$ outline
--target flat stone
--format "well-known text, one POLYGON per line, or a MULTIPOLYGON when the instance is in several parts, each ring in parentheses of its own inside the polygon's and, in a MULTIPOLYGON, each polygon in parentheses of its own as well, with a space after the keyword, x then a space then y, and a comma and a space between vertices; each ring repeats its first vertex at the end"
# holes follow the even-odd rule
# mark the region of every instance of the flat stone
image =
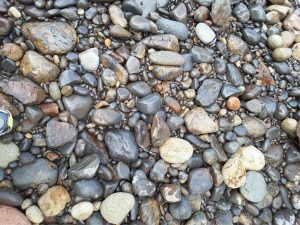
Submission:
POLYGON ((68 111, 78 119, 85 119, 93 104, 93 99, 89 96, 71 95, 72 96, 64 97, 62 98, 64 105, 68 111))
POLYGON ((196 33, 196 34, 202 43, 207 44, 208 44, 214 41, 216 37, 216 34, 214 32, 207 24, 203 23, 198 23, 195 29, 196 33))
POLYGON ((47 146, 54 148, 61 147, 69 143, 72 143, 76 141, 77 135, 78 132, 74 126, 68 123, 54 120, 52 120, 47 123, 46 130, 46 134, 47 146))
POLYGON ((7 144, 0 142, 0 167, 2 168, 6 168, 8 165, 10 163, 17 160, 17 159, 19 155, 19 148, 15 143, 11 142, 7 144))
POLYGON ((211 119, 208 115, 206 111, 202 108, 200 107, 198 107, 193 109, 186 114, 184 118, 185 122, 185 124, 189 132, 196 135, 211 133, 217 132, 218 130, 218 124, 211 119))
POLYGON ((30 187, 36 187, 40 184, 47 184, 50 186, 54 185, 56 183, 58 172, 57 166, 53 163, 43 158, 39 158, 32 162, 18 167, 13 171, 11 175, 12 181, 15 187, 24 190, 30 187))
POLYGON ((79 59, 80 63, 84 68, 86 70, 91 72, 97 70, 98 66, 99 66, 99 62, 98 49, 96 48, 90 48, 83 52, 79 53, 79 59))
POLYGON ((213 179, 209 170, 205 168, 201 168, 197 169, 191 170, 189 174, 188 185, 189 192, 192 194, 204 194, 208 191, 213 187, 213 179))
POLYGON ((178 39, 175 35, 171 34, 161 34, 157 35, 150 36, 142 40, 142 42, 148 46, 148 47, 160 50, 165 50, 170 51, 179 52, 179 44, 178 39))
POLYGON ((118 192, 111 195, 104 199, 105 200, 101 203, 101 207, 100 211, 105 220, 109 222, 110 223, 116 224, 120 224, 124 219, 133 207, 135 203, 135 200, 133 195, 128 193, 122 192, 118 192))
POLYGON ((119 161, 127 162, 131 162, 135 161, 138 157, 138 147, 133 133, 129 131, 120 129, 115 129, 117 130, 112 130, 107 132, 105 136, 105 143, 108 148, 110 157, 114 160, 119 161))
POLYGON ((247 131, 247 136, 251 137, 252 138, 258 138, 263 136, 266 132, 267 131, 266 124, 262 121, 254 117, 247 117, 243 120, 243 124, 247 131))
POLYGON ((188 161, 192 156, 193 152, 193 146, 188 142, 183 139, 179 138, 171 137, 159 148, 160 155, 164 161, 168 162, 169 163, 184 163, 188 161))
POLYGON ((267 193, 267 190, 266 183, 263 176, 259 173, 254 171, 248 171, 246 176, 246 180, 245 184, 241 187, 240 186, 240 191, 244 198, 245 197, 248 201, 253 202, 258 202, 262 201, 267 193))
POLYGON ((198 63, 213 63, 214 59, 212 54, 206 49, 202 47, 196 46, 195 46, 190 50, 190 54, 191 52, 193 58, 193 62, 198 63))
POLYGON ((162 66, 154 65, 153 68, 152 73, 157 79, 162 80, 172 80, 179 76, 183 75, 183 71, 181 67, 169 66, 162 66))
POLYGON ((23 78, 19 76, 14 76, 8 79, 4 79, 0 81, 0 87, 5 94, 10 95, 17 99, 22 103, 26 105, 32 105, 39 104, 44 101, 46 97, 46 93, 41 87, 34 83, 30 80, 26 78, 23 78), (22 92, 19 91, 22 90, 22 92))
POLYGON ((114 25, 110 28, 109 32, 112 37, 114 37, 126 40, 131 38, 132 34, 120 25, 114 25))
POLYGON ((146 83, 142 81, 138 81, 134 82, 131 82, 131 83, 127 85, 128 90, 134 95, 138 97, 143 97, 148 95, 151 94, 151 90, 150 86, 146 83))
POLYGON ((139 207, 139 214, 141 218, 141 221, 146 225, 159 225, 160 223, 160 218, 161 214, 160 212, 159 203, 154 199, 156 198, 145 198, 141 203, 139 207))
POLYGON ((146 96, 140 99, 136 102, 136 108, 141 112, 149 115, 153 114, 157 112, 161 109, 162 105, 162 101, 161 97, 158 93, 154 93, 146 96))
POLYGON ((37 49, 44 55, 48 54, 53 55, 57 54, 59 55, 64 54, 70 51, 74 48, 77 38, 76 32, 74 28, 68 24, 63 22, 28 22, 23 24, 22 30, 26 38, 30 40, 37 49))
POLYGON ((129 23, 130 26, 133 30, 141 32, 151 32, 152 26, 150 20, 149 20, 142 16, 138 15, 135 15, 130 18, 129 23))
POLYGON ((158 51, 150 54, 149 55, 149 59, 150 59, 152 63, 159 65, 174 66, 179 66, 183 65, 185 60, 183 56, 178 53, 170 51, 158 51))
POLYGON ((230 0, 220 0, 218 1, 213 1, 211 10, 210 15, 214 24, 218 26, 225 26, 228 22, 231 15, 231 4, 230 0))
POLYGON ((55 186, 50 188, 49 188, 46 193, 42 195, 38 201, 38 204, 44 215, 49 217, 50 216, 55 216, 59 214, 65 207, 67 203, 71 200, 70 196, 67 190, 62 186, 55 186))
POLYGON ((115 110, 109 108, 105 108, 103 109, 98 109, 94 111, 91 117, 92 122, 96 124, 96 125, 105 126, 109 126, 117 124, 122 120, 122 114, 119 112, 115 110))
POLYGON ((185 24, 175 21, 167 19, 160 17, 156 22, 158 29, 162 30, 167 34, 172 34, 176 36, 179 40, 186 40, 188 37, 189 32, 188 29, 185 24))
POLYGON ((210 106, 211 105, 216 102, 217 99, 223 84, 219 79, 207 79, 205 80, 204 80, 200 87, 199 87, 196 99, 196 101, 200 103, 201 106, 206 107, 210 106))
POLYGON ((231 34, 227 37, 227 47, 230 52, 237 55, 243 55, 249 52, 249 50, 248 46, 242 39, 235 35, 231 34))
POLYGON ((31 223, 22 212, 13 207, 2 205, 0 205, 0 224, 7 225, 17 225, 15 224, 22 225, 31 225, 31 223))
POLYGON ((83 201, 85 202, 81 202, 74 205, 71 210, 71 214, 74 219, 82 221, 87 219, 88 218, 92 215, 93 211, 94 208, 92 203, 91 202, 83 201))

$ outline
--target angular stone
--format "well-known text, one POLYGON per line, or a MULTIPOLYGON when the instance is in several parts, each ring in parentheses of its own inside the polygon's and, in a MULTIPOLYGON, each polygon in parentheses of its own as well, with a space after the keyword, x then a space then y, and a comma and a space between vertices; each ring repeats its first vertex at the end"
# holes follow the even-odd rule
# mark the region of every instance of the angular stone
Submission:
POLYGON ((32 105, 39 104, 44 101, 46 97, 46 93, 42 88, 31 81, 29 79, 20 77, 21 76, 14 76, 9 79, 3 79, 0 83, 0 87, 5 94, 10 95, 17 99, 22 103, 26 105, 32 105))
POLYGON ((223 26, 227 25, 228 22, 231 15, 231 1, 229 0, 215 0, 217 1, 213 1, 211 10, 210 15, 214 24, 218 26, 223 26))
POLYGON ((223 84, 219 79, 207 79, 205 80, 204 80, 200 87, 199 87, 196 99, 196 101, 200 103, 202 107, 207 107, 213 104, 217 99, 223 84))
POLYGON ((94 111, 91 117, 92 122, 96 124, 96 125, 105 126, 109 126, 117 124, 122 120, 122 114, 119 112, 115 110, 109 108, 105 108, 103 109, 98 109, 94 111))
POLYGON ((247 117, 243 120, 243 124, 247 131, 247 136, 252 137, 250 138, 255 138, 262 137, 266 132, 267 131, 266 124, 262 121, 254 117, 247 117))
POLYGON ((86 70, 91 72, 97 70, 98 66, 99 66, 99 62, 98 49, 96 48, 90 48, 83 52, 79 53, 79 59, 80 63, 84 68, 86 70))
POLYGON ((171 135, 171 134, 170 130, 167 124, 163 118, 157 114, 156 113, 153 117, 152 121, 151 132, 151 137, 152 145, 157 146, 162 146, 165 142, 171 135))
POLYGON ((240 148, 237 153, 239 156, 243 164, 245 169, 248 170, 258 171, 263 169, 265 165, 265 158, 262 152, 258 149, 252 145, 248 145, 250 146, 240 148))
POLYGON ((161 97, 158 93, 154 93, 146 96, 140 99, 136 102, 136 108, 143 113, 150 115, 155 113, 159 111, 161 109, 162 105, 162 101, 161 97))
POLYGON ((158 202, 154 199, 156 198, 145 198, 141 203, 139 209, 139 214, 141 218, 141 221, 146 225, 159 225, 160 223, 160 210, 158 202))
POLYGON ((63 96, 63 101, 64 105, 68 111, 78 119, 84 119, 88 114, 93 104, 93 99, 89 96, 71 95, 72 96, 64 97, 63 96))
POLYGON ((136 170, 133 176, 132 181, 132 189, 135 195, 143 197, 148 196, 152 196, 154 193, 156 189, 156 187, 154 183, 149 180, 143 170, 136 170))
POLYGON ((28 22, 23 24, 22 30, 26 38, 28 38, 41 53, 45 55, 48 54, 53 55, 57 54, 59 55, 64 54, 72 50, 76 44, 77 38, 76 32, 74 28, 68 24, 63 22, 28 22))
POLYGON ((224 182, 226 185, 227 186, 234 189, 234 188, 238 188, 244 185, 246 181, 246 170, 243 164, 241 158, 236 155, 235 155, 227 161, 224 165, 222 169, 222 174, 224 178, 224 182))

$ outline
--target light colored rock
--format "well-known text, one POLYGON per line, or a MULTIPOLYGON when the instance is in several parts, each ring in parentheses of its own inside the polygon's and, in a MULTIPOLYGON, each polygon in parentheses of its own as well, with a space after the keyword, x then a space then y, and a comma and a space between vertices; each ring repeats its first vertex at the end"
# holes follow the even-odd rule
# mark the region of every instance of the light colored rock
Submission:
POLYGON ((200 106, 189 111, 185 116, 184 121, 185 119, 185 124, 189 132, 196 135, 211 133, 218 131, 218 123, 214 122, 208 115, 206 111, 202 108, 200 106))
POLYGON ((159 65, 178 66, 179 66, 183 65, 185 61, 184 57, 180 54, 175 52, 169 51, 156 51, 158 52, 154 52, 149 55, 149 59, 150 59, 152 63, 159 65))
POLYGON ((17 145, 12 142, 7 144, 0 142, 0 167, 5 168, 6 168, 9 163, 14 161, 18 158, 19 154, 19 149, 17 145))
POLYGON ((198 23, 195 29, 196 33, 196 34, 202 43, 207 44, 208 44, 214 41, 216 37, 216 35, 214 31, 206 24, 204 23, 198 23))
POLYGON ((298 43, 294 45, 292 49, 292 57, 297 60, 300 61, 300 43, 298 43))
POLYGON ((10 7, 9 10, 9 14, 13 16, 13 17, 17 19, 21 17, 21 13, 19 11, 16 7, 10 7))
POLYGON ((228 187, 233 188, 233 189, 238 188, 244 185, 246 181, 246 170, 242 162, 242 161, 238 155, 235 155, 227 161, 224 165, 222 169, 222 174, 224 178, 224 182, 228 187))
POLYGON ((49 217, 50 216, 55 216, 61 212, 65 207, 66 205, 70 200, 70 196, 68 192, 64 187, 60 186, 56 186, 49 188, 46 193, 42 195, 38 201, 38 205, 40 209, 41 209, 45 216, 49 217))
POLYGON ((85 201, 83 202, 78 203, 72 207, 71 212, 72 217, 77 220, 85 220, 90 217, 93 212, 93 204, 90 202, 85 201))
POLYGON ((160 150, 160 155, 163 160, 169 163, 183 163, 187 161, 192 157, 193 151, 193 146, 188 142, 180 138, 171 137, 166 141, 164 145, 160 147, 159 152, 160 150))
POLYGON ((296 133, 297 125, 298 124, 297 120, 296 120, 292 118, 286 118, 286 119, 282 121, 281 126, 282 130, 292 137, 296 137, 296 133))
POLYGON ((24 214, 15 208, 13 207, 2 205, 0 205, 0 224, 3 225, 31 225, 30 221, 28 220, 24 214))
POLYGON ((279 48, 275 49, 272 53, 272 58, 276 61, 282 61, 286 60, 292 56, 292 50, 289 48, 279 48))
POLYGON ((267 42, 268 46, 272 49, 276 49, 277 48, 282 47, 283 43, 282 37, 279 35, 274 34, 274 35, 269 36, 267 40, 267 42))
POLYGON ((127 193, 122 192, 118 192, 111 195, 110 195, 102 202, 100 211, 104 219, 110 223, 115 224, 120 224, 124 219, 133 207, 135 203, 134 195, 127 193))
POLYGON ((33 223, 38 224, 43 222, 44 218, 44 216, 40 209, 35 205, 33 205, 29 207, 26 210, 26 215, 29 220, 33 223))
POLYGON ((80 63, 84 68, 86 70, 91 72, 97 70, 98 66, 99 66, 99 62, 98 49, 96 48, 91 48, 85 51, 80 53, 79 56, 80 63))
POLYGON ((255 138, 262 137, 266 132, 267 131, 266 124, 262 121, 254 117, 247 117, 243 119, 243 124, 247 131, 247 136, 252 137, 250 138, 255 138))
POLYGON ((256 171, 261 170, 264 168, 265 164, 265 158, 263 153, 258 149, 252 145, 249 146, 240 148, 237 153, 239 156, 246 170, 254 170, 256 171))
POLYGON ((111 4, 108 9, 109 15, 113 24, 122 26, 123 28, 127 27, 128 23, 121 8, 113 4, 111 4))
POLYGON ((268 6, 266 9, 266 13, 267 12, 275 11, 279 13, 280 19, 284 19, 287 15, 288 13, 291 9, 291 8, 286 6, 280 5, 270 5, 272 6, 268 6))
POLYGON ((20 60, 23 56, 24 52, 22 48, 19 46, 13 43, 7 43, 3 45, 3 46, 0 50, 0 55, 10 59, 14 61, 16 61, 20 60))
POLYGON ((291 46, 294 43, 295 39, 295 34, 290 31, 283 31, 281 34, 283 41, 283 46, 281 47, 286 47, 286 48, 291 46))

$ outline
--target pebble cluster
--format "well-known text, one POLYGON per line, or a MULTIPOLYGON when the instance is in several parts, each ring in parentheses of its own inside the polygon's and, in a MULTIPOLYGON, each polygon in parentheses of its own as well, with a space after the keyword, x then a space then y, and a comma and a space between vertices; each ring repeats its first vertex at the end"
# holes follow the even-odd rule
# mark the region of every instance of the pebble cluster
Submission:
POLYGON ((53 0, 0 0, 0 108, 10 111, 14 118, 14 127, 10 133, 0 137, 0 225, 28 225, 32 224, 59 225, 103 225, 114 224, 143 225, 300 225, 300 153, 299 148, 300 122, 300 2, 296 0, 53 0))

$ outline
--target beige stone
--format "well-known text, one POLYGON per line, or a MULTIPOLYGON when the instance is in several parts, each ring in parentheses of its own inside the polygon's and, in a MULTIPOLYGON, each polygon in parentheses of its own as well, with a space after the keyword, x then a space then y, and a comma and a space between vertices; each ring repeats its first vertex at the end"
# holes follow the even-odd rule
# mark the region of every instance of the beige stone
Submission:
POLYGON ((253 170, 257 171, 263 169, 265 165, 265 158, 263 153, 258 149, 252 145, 249 146, 240 148, 237 153, 239 156, 246 170, 253 170))
POLYGON ((244 185, 246 181, 246 170, 239 156, 237 155, 235 155, 227 161, 224 165, 222 169, 222 174, 224 178, 224 182, 228 187, 233 188, 233 189, 238 188, 244 185))

